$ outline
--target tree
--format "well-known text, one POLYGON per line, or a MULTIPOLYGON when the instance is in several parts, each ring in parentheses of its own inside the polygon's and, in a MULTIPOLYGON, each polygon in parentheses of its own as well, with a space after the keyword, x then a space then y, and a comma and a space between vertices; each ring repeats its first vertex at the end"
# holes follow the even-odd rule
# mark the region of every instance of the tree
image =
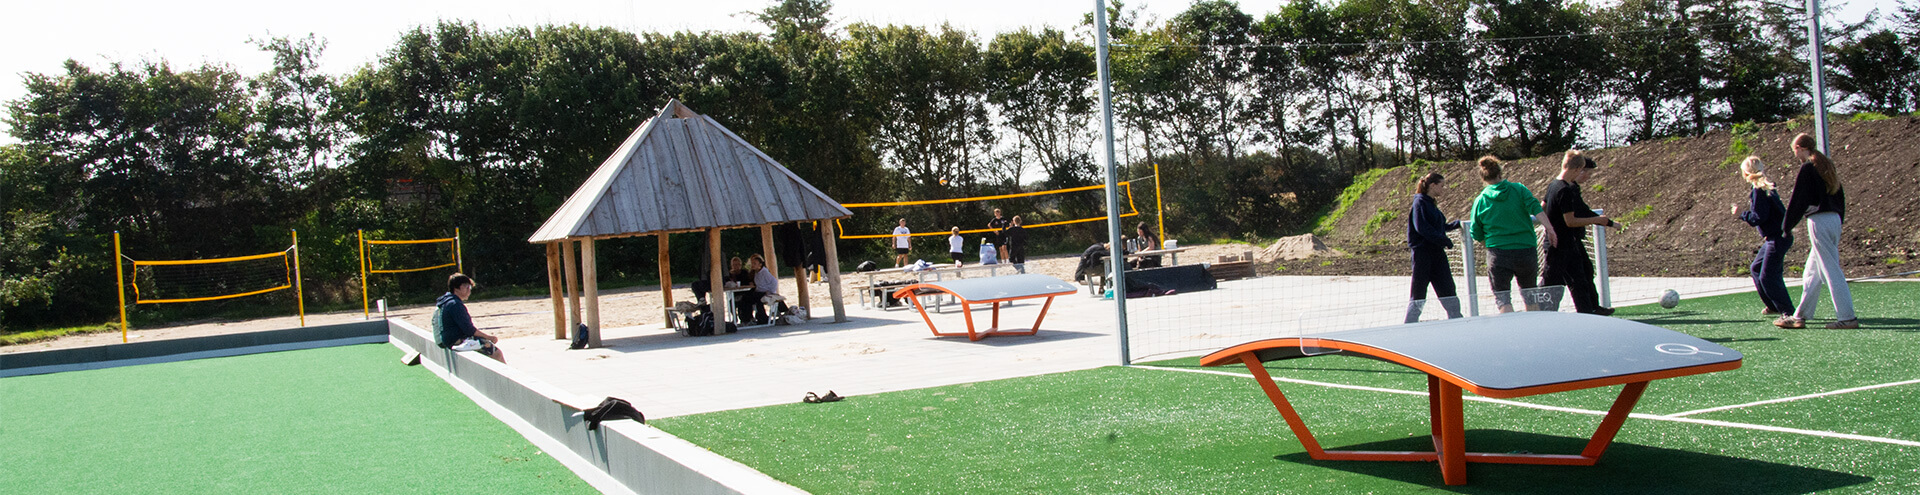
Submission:
POLYGON ((1916 77, 1920 77, 1920 59, 1904 47, 1900 36, 1887 28, 1845 42, 1834 55, 1836 73, 1833 82, 1834 87, 1853 99, 1853 108, 1859 111, 1901 114, 1911 111, 1915 105, 1913 97, 1920 92, 1916 77))
POLYGON ((1098 171, 1091 157, 1092 139, 1089 126, 1093 112, 1092 75, 1095 69, 1092 51, 1087 45, 1068 42, 1062 31, 1046 28, 1036 32, 1028 28, 1000 34, 990 43, 983 57, 981 73, 986 85, 987 100, 995 108, 1003 123, 1016 138, 1016 153, 1024 160, 1030 159, 1040 164, 1045 174, 1045 184, 1050 188, 1076 187, 1096 182, 1098 171))
POLYGON ((334 107, 335 83, 329 75, 319 72, 319 59, 326 47, 325 41, 310 35, 300 41, 282 37, 249 41, 260 49, 273 54, 275 64, 270 71, 250 79, 247 84, 260 100, 258 111, 259 129, 255 130, 256 158, 283 163, 284 170, 291 174, 287 179, 297 184, 311 184, 323 170, 338 164, 338 144, 344 136, 344 129, 330 112, 334 107))
POLYGON ((975 191, 988 184, 1018 187, 1018 176, 991 176, 983 167, 994 142, 986 112, 986 87, 980 75, 981 55, 978 46, 966 33, 944 26, 936 33, 913 27, 858 24, 849 27, 846 55, 862 99, 887 117, 874 136, 874 145, 901 180, 896 191, 912 198, 930 198, 975 191))
POLYGON ((1547 0, 1490 0, 1475 10, 1478 21, 1488 27, 1484 36, 1501 40, 1489 44, 1493 67, 1494 84, 1502 88, 1504 99, 1494 104, 1497 109, 1504 110, 1512 125, 1514 149, 1520 156, 1535 156, 1575 147, 1579 134, 1580 99, 1596 93, 1596 79, 1588 71, 1609 66, 1610 62, 1599 44, 1578 36, 1592 33, 1591 16, 1580 3, 1567 5, 1547 0))

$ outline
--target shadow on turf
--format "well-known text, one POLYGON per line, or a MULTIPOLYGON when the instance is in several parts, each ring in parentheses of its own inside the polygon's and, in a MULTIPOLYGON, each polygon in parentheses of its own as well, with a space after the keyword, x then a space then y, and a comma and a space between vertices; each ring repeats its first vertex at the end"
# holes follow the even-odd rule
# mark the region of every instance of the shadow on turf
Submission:
POLYGON ((1899 332, 1920 332, 1920 319, 1904 318, 1862 318, 1862 328, 1872 330, 1883 330, 1899 332))
MULTIPOLYGON (((1854 474, 1761 461, 1626 443, 1614 442, 1594 466, 1544 466, 1468 463, 1468 485, 1444 486, 1437 464, 1428 462, 1317 461, 1303 452, 1276 456, 1276 460, 1321 467, 1463 493, 1495 493, 1616 494, 1620 493, 1787 494, 1809 493, 1868 483, 1874 479, 1854 474)), ((1495 429, 1477 429, 1467 431, 1467 450, 1471 452, 1524 452, 1555 454, 1579 453, 1588 440, 1495 429)), ((1428 437, 1420 436, 1403 439, 1329 448, 1335 450, 1429 451, 1434 447, 1428 437)))

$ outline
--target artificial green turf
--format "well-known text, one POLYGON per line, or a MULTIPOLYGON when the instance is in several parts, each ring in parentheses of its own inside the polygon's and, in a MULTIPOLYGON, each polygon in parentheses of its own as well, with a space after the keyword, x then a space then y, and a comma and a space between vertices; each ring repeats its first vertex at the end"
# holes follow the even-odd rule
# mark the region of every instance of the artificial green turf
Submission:
MULTIPOLYGON (((1396 493, 1427 489, 1475 493, 1920 493, 1920 448, 1750 429, 1648 420, 1630 420, 1602 462, 1592 467, 1469 465, 1470 485, 1445 487, 1432 463, 1311 461, 1250 378, 1111 366, 1092 370, 855 397, 831 404, 796 404, 659 419, 654 425, 802 488, 819 493, 1396 493)), ((1663 414, 1919 378, 1913 356, 1920 323, 1910 317, 1920 305, 1920 284, 1853 283, 1864 330, 1778 330, 1754 313, 1758 301, 1748 293, 1689 300, 1673 310, 1650 307, 1623 308, 1619 314, 1723 343, 1747 355, 1740 370, 1654 382, 1638 412, 1663 414)), ((1325 446, 1337 449, 1431 450, 1424 397, 1283 383, 1283 388, 1325 446)), ((1699 418, 1906 439, 1920 437, 1920 412, 1904 411, 1920 384, 1799 402, 1704 414, 1699 418)), ((1469 450, 1577 453, 1599 420, 1593 416, 1468 401, 1469 450)), ((1269 364, 1275 376, 1418 391, 1425 389, 1425 376, 1398 366, 1354 357, 1328 356, 1269 364)), ((1619 387, 1524 398, 1527 402, 1605 410, 1619 387)), ((1169 367, 1194 366, 1192 358, 1151 364, 1169 367)))
POLYGON ((402 366, 398 349, 388 345, 370 344, 0 379, 0 493, 592 493, 596 490, 424 368, 402 366))

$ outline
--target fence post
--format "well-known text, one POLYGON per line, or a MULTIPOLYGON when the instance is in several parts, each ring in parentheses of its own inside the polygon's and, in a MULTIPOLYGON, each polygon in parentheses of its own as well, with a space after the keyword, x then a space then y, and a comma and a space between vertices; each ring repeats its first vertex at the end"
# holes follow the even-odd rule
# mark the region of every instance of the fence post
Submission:
MULTIPOLYGON (((1594 254, 1600 302, 1601 307, 1612 307, 1610 288, 1610 277, 1608 272, 1607 249, 1606 237, 1607 233, 1605 226, 1594 225, 1590 227, 1595 232, 1593 237, 1595 245, 1594 254)), ((1596 213, 1605 215, 1604 209, 1595 209, 1596 213)))
POLYGON ((1462 260, 1466 281, 1466 287, 1468 316, 1479 316, 1479 311, 1477 293, 1477 284, 1476 280, 1477 268, 1475 256, 1475 243, 1469 234, 1472 221, 1461 221, 1461 238, 1462 260))

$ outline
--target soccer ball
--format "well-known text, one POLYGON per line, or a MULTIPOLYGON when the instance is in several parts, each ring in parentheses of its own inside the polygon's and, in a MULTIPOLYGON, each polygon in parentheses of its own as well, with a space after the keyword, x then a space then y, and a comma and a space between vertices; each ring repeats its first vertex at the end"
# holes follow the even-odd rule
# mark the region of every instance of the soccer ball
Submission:
POLYGON ((1680 297, 1676 290, 1669 289, 1664 292, 1659 301, 1659 303, 1662 308, 1671 309, 1677 306, 1680 300, 1680 297))

